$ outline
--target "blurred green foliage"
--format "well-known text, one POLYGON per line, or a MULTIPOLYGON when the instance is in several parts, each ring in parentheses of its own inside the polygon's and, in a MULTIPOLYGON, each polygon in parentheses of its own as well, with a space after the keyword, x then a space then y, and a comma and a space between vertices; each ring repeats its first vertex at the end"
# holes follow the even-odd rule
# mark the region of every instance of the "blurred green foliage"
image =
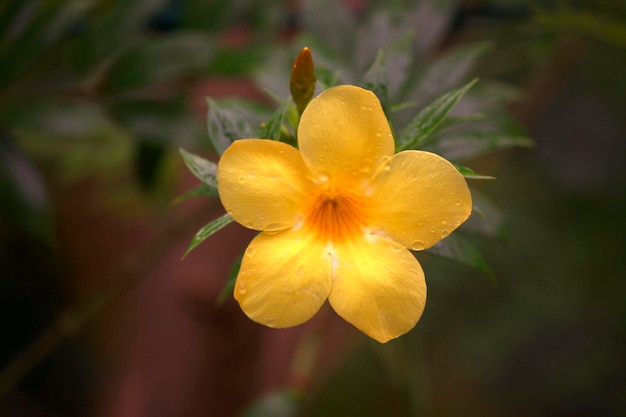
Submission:
MULTIPOLYGON (((6 0, 0 6, 0 126, 2 130, 3 158, 18 158, 34 175, 28 177, 42 190, 47 186, 36 173, 42 167, 53 174, 54 180, 69 181, 95 176, 112 184, 121 184, 124 178, 135 178, 136 184, 148 190, 158 187, 165 159, 180 145, 196 147, 204 140, 204 130, 192 113, 189 94, 195 83, 211 74, 227 74, 231 76, 248 72, 255 64, 282 17, 279 2, 230 1, 222 2, 148 0, 118 1, 97 0, 39 1, 6 0), (223 32, 241 24, 256 35, 239 47, 230 47, 219 39, 223 32)), ((34 233, 51 235, 49 208, 43 192, 37 206, 15 190, 29 187, 11 164, 3 165, 3 211, 11 223, 23 223, 23 229, 34 233), (30 214, 22 217, 12 206, 20 206, 30 214)))
MULTIPOLYGON (((420 145, 454 161, 469 179, 474 174, 466 165, 499 178, 473 187, 474 215, 444 244, 420 256, 430 282, 428 308, 416 331, 383 347, 362 341, 326 374, 315 375, 305 396, 280 389, 249 408, 249 415, 357 415, 361 416, 458 415, 591 415, 618 416, 624 413, 625 286, 623 282, 625 187, 623 134, 626 88, 623 82, 626 7, 622 1, 573 0, 553 3, 504 0, 480 2, 375 0, 356 12, 329 0, 304 0, 298 13, 286 10, 284 2, 243 0, 225 1, 3 0, 0 4, 0 231, 3 236, 0 285, 8 337, 2 345, 4 359, 12 356, 34 335, 22 330, 10 332, 27 318, 41 327, 59 306, 50 301, 54 282, 36 288, 13 268, 13 238, 21 233, 42 242, 53 244, 55 216, 51 199, 56 184, 96 177, 119 195, 130 186, 151 193, 167 184, 167 162, 178 157, 179 147, 220 153, 234 138, 255 135, 285 140, 285 131, 275 127, 295 122, 287 101, 291 63, 303 45, 312 48, 319 89, 345 82, 365 86, 379 94, 398 137, 418 112, 449 92, 480 78, 420 145), (578 57, 572 67, 558 67, 557 83, 566 83, 573 71, 578 89, 566 92, 548 115, 542 101, 529 102, 542 113, 530 119, 532 133, 539 136, 536 157, 526 153, 493 157, 493 151, 505 146, 530 144, 524 131, 508 110, 510 104, 534 100, 526 90, 552 60, 562 61, 561 48, 578 57), (251 77, 276 100, 276 109, 240 100, 209 98, 208 129, 191 114, 188 94, 196 81, 211 75, 251 77), (251 35, 235 46, 225 41, 224 33, 239 28, 251 35), (276 42, 290 26, 289 18, 297 30, 290 42, 276 42), (464 258, 473 269, 440 260, 441 256, 464 258), (486 271, 497 276, 497 287, 481 277, 486 271), (25 306, 33 308, 16 322, 14 313, 25 306), (570 130, 548 130, 560 121, 570 130), (596 117, 598 108, 606 108, 607 118, 596 117), (579 105, 581 95, 594 100, 579 105), (578 130, 590 133, 582 142, 578 130)), ((27 263, 41 280, 57 278, 40 252, 28 252, 27 263)), ((216 196, 210 175, 197 171, 206 182, 189 192, 188 197, 216 196)), ((78 363, 75 355, 62 363, 66 378, 76 376, 67 364, 78 363)), ((67 404, 77 405, 77 386, 67 404)))

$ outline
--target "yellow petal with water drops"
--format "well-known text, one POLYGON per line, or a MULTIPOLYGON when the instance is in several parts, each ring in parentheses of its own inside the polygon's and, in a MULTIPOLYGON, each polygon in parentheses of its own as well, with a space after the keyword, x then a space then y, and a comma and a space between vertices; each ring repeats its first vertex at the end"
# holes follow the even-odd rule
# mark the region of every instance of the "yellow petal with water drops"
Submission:
POLYGON ((388 167, 382 171, 372 184, 370 189, 372 201, 376 201, 376 207, 370 216, 376 221, 373 230, 391 238, 414 250, 422 250, 432 246, 448 235, 468 218, 472 209, 471 195, 465 179, 451 163, 436 154, 420 151, 405 151, 394 155, 388 167))
POLYGON ((331 259, 323 244, 301 229, 291 229, 276 233, 261 233, 251 242, 244 255, 234 291, 234 296, 247 316, 254 321, 270 327, 283 328, 301 324, 310 319, 320 308, 327 298, 331 287, 331 259))
POLYGON ((400 244, 375 235, 370 235, 363 239, 353 240, 335 248, 333 278, 333 285, 329 299, 331 306, 339 315, 369 336, 382 343, 406 333, 414 327, 423 312, 426 299, 426 287, 423 270, 413 255, 400 244))
POLYGON ((298 141, 303 160, 313 175, 314 181, 324 184, 328 182, 331 187, 353 186, 357 187, 372 176, 384 159, 392 155, 394 151, 394 142, 390 128, 378 98, 370 91, 354 86, 345 85, 331 88, 323 92, 311 101, 302 115, 298 130, 298 141))
POLYGON ((227 212, 239 223, 251 229, 266 231, 282 230, 294 225, 302 215, 303 203, 309 198, 313 184, 307 177, 308 172, 297 150, 291 146, 276 141, 256 139, 236 140, 225 152, 218 163, 217 178, 220 199, 227 212))

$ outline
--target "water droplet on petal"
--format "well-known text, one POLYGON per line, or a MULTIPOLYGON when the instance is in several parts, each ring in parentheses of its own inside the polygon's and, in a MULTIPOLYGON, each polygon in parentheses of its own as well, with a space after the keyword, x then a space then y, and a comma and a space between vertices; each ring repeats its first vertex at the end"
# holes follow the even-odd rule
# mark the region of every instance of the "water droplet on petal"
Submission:
POLYGON ((442 230, 441 233, 442 238, 447 236, 449 235, 449 231, 447 230, 442 230))
POLYGON ((416 241, 411 244, 411 249, 416 250, 424 250, 425 246, 423 242, 421 241, 416 241))
POLYGON ((240 184, 241 183, 244 183, 245 181, 245 177, 243 176, 239 176, 238 180, 240 184))
POLYGON ((326 183, 329 181, 329 175, 325 173, 319 173, 317 179, 318 177, 319 182, 326 183))
POLYGON ((253 257, 255 255, 256 251, 257 250, 253 247, 249 247, 246 252, 246 255, 250 257, 253 257))

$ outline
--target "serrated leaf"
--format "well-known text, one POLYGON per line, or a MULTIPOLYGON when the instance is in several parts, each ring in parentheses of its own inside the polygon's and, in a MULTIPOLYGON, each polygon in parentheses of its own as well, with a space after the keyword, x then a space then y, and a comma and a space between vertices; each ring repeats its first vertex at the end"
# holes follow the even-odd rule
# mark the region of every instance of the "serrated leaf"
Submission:
POLYGON ((222 107, 213 100, 209 98, 207 100, 208 107, 207 124, 208 135, 211 142, 217 153, 221 155, 235 140, 239 139, 252 137, 252 129, 248 122, 238 114, 222 107))
POLYGON ((425 252, 440 257, 452 260, 478 269, 484 273, 495 283, 495 278, 492 272, 478 248, 467 239, 462 237, 457 234, 452 234, 444 239, 434 246, 425 252))
POLYGON ((198 231, 191 241, 189 246, 185 252, 182 258, 184 259, 192 250, 209 237, 223 228, 229 224, 233 221, 232 217, 227 213, 207 224, 198 231))
POLYGON ((260 136, 260 138, 265 139, 280 140, 281 134, 281 129, 283 125, 284 120, 292 104, 291 99, 287 99, 282 103, 272 116, 265 124, 262 129, 260 136))
POLYGON ((421 149, 436 153, 449 160, 457 162, 465 161, 491 152, 510 147, 530 147, 534 146, 534 142, 526 136, 506 133, 508 132, 494 131, 467 131, 444 134, 426 143, 421 149))
POLYGON ((471 168, 454 164, 457 169, 465 178, 470 179, 487 180, 491 180, 496 179, 494 178, 496 177, 479 174, 472 170, 471 168))
POLYGON ((448 114, 454 107, 468 90, 477 82, 476 78, 464 86, 455 90, 449 92, 441 96, 421 111, 412 119, 409 122, 398 138, 397 147, 398 151, 409 149, 415 149, 421 145, 439 126, 445 119, 448 114))
POLYGON ((179 196, 174 199, 170 204, 171 206, 179 204, 191 198, 209 197, 213 197, 217 196, 217 192, 216 188, 215 188, 203 183, 179 196))
POLYGON ((204 158, 180 148, 179 151, 186 165, 189 169, 200 181, 216 190, 217 190, 217 182, 216 178, 217 170, 217 164, 204 158))

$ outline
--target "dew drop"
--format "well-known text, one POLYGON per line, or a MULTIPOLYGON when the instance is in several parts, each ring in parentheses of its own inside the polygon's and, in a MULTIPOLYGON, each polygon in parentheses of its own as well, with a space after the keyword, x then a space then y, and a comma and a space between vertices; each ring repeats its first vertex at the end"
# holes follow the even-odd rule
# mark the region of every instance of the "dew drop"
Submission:
POLYGON ((323 183, 327 183, 329 180, 329 175, 325 173, 320 173, 317 178, 318 178, 319 181, 323 183))
POLYGON ((441 236, 444 237, 445 237, 449 235, 449 231, 447 230, 442 230, 441 232, 441 236))
POLYGON ((247 292, 246 283, 241 283, 237 286, 239 287, 238 290, 239 294, 245 294, 247 292))
POLYGON ((411 248, 414 250, 424 250, 425 246, 423 242, 421 241, 416 241, 411 244, 411 248))
POLYGON ((240 184, 241 183, 244 183, 245 181, 245 177, 243 176, 239 176, 238 180, 240 184))
POLYGON ((255 255, 256 251, 257 250, 253 247, 249 247, 246 252, 246 255, 250 257, 253 257, 255 255))

